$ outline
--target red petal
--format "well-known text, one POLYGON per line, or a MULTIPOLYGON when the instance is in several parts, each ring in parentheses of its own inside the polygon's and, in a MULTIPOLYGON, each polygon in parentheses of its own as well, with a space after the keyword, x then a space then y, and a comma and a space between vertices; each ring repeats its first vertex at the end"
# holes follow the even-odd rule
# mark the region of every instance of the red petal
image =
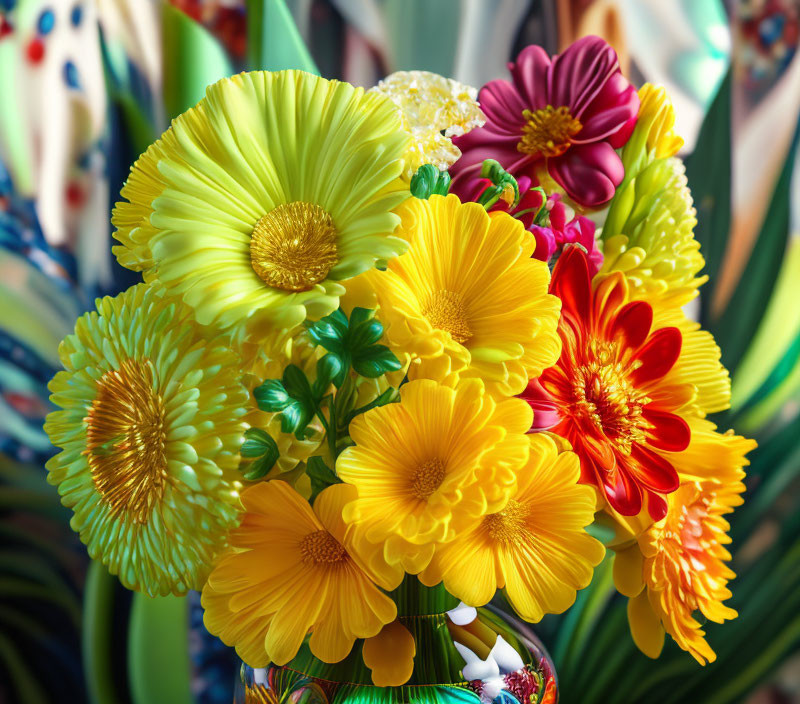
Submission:
POLYGON ((618 309, 625 304, 628 298, 628 287, 624 275, 620 272, 612 272, 609 276, 601 281, 594 290, 594 302, 593 309, 594 319, 597 323, 597 328, 604 330, 611 324, 618 309))
POLYGON ((642 492, 640 487, 620 464, 616 471, 606 479, 615 479, 614 484, 604 481, 604 490, 610 505, 620 514, 626 516, 635 516, 641 511, 642 503, 642 492))
POLYGON ((624 306, 617 315, 611 329, 611 337, 619 336, 623 338, 625 346, 635 349, 644 343, 648 336, 652 325, 653 315, 652 306, 642 301, 635 301, 624 306))
POLYGON ((562 302, 562 315, 571 318, 576 321, 588 320, 591 303, 591 283, 588 260, 586 255, 577 245, 566 248, 558 260, 552 274, 550 292, 560 298, 562 302))
POLYGON ((666 494, 676 490, 679 485, 679 478, 677 472, 671 463, 656 453, 639 444, 634 444, 631 453, 631 457, 638 466, 635 471, 637 481, 645 487, 659 493, 666 494))
POLYGON ((691 437, 691 431, 689 425, 680 417, 672 413, 653 409, 648 405, 643 410, 643 417, 655 427, 647 430, 648 444, 656 449, 671 452, 681 452, 688 447, 691 437))
POLYGON ((648 513, 654 521, 659 521, 666 516, 668 509, 667 501, 660 495, 654 492, 646 491, 646 501, 648 513))
POLYGON ((642 365, 632 373, 631 378, 633 382, 637 386, 662 377, 673 367, 680 354, 682 342, 682 336, 678 328, 668 327, 657 330, 652 334, 636 356, 642 365))

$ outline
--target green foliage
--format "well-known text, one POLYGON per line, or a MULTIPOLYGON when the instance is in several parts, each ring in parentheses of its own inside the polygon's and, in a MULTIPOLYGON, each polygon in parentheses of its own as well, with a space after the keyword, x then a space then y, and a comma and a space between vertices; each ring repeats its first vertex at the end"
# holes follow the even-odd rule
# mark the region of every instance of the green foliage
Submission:
POLYGON ((308 459, 306 472, 310 479, 312 490, 310 501, 313 502, 319 493, 329 486, 342 482, 337 476, 327 465, 321 456, 313 456, 308 459))
POLYGON ((446 171, 441 171, 431 164, 423 164, 414 174, 410 183, 410 191, 413 196, 420 199, 427 199, 432 195, 440 195, 444 196, 448 194, 451 181, 450 174, 446 171))
POLYGON ((245 479, 252 481, 262 478, 271 470, 279 458, 280 452, 275 441, 266 431, 256 428, 249 428, 245 433, 245 439, 240 450, 242 457, 256 460, 248 466, 244 475, 245 479))
POLYGON ((511 205, 512 210, 518 205, 520 198, 519 186, 515 178, 503 169, 501 165, 496 160, 490 159, 486 159, 483 163, 480 174, 482 178, 489 179, 492 184, 482 193, 477 202, 482 205, 488 210, 492 206, 502 197, 504 193, 510 189, 513 190, 514 196, 511 205))

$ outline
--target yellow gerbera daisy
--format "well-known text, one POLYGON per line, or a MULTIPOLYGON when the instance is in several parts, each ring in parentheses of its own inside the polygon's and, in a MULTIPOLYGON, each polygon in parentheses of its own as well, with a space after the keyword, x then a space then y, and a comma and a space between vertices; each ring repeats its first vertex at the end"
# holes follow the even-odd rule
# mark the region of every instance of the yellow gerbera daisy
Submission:
POLYGON ((612 200, 602 232, 604 260, 600 275, 621 270, 630 281, 632 298, 646 300, 652 304, 662 301, 670 305, 683 305, 697 295, 697 290, 708 278, 697 276, 705 263, 692 232, 697 222, 691 194, 688 188, 683 163, 674 157, 684 143, 673 131, 675 116, 671 102, 664 88, 646 84, 639 90, 640 108, 636 127, 621 153, 626 177, 612 200))
POLYGON ((605 555, 603 545, 584 530, 593 520, 596 500, 593 488, 578 483, 580 472, 578 456, 571 452, 558 453, 555 443, 547 435, 530 435, 530 459, 517 471, 517 488, 503 509, 480 518, 471 529, 459 534, 454 541, 438 548, 431 564, 421 576, 422 581, 431 586, 443 580, 447 591, 470 606, 482 606, 490 601, 498 588, 504 588, 508 600, 522 618, 537 623, 545 613, 562 613, 574 603, 576 592, 589 584, 595 567, 605 555))
POLYGON ((203 100, 174 121, 170 130, 140 158, 122 194, 130 202, 117 205, 113 219, 121 246, 113 248, 122 265, 145 270, 146 278, 156 278, 194 307, 198 321, 228 329, 256 311, 279 317, 281 324, 292 326, 310 314, 316 318, 335 309, 342 287, 337 283, 369 268, 376 260, 390 258, 403 251, 405 244, 391 234, 399 220, 392 210, 409 195, 400 177, 408 137, 390 100, 340 82, 293 71, 243 73, 210 86, 203 100))
POLYGON ((386 328, 386 342, 400 359, 411 360, 409 378, 431 378, 451 384, 460 377, 480 377, 492 394, 511 396, 522 391, 530 378, 557 361, 561 347, 556 330, 560 306, 559 299, 547 293, 549 273, 546 263, 531 258, 536 242, 519 221, 502 212, 488 214, 476 203, 461 203, 455 195, 433 196, 427 200, 411 198, 400 209, 402 223, 397 234, 410 242, 409 252, 389 262, 386 271, 372 270, 352 281, 349 300, 372 308, 377 302, 380 318, 386 328))
POLYGON ((516 472, 528 458, 529 444, 525 434, 532 422, 530 407, 518 398, 496 402, 487 394, 481 380, 464 380, 453 389, 429 380, 417 380, 400 388, 401 402, 377 408, 357 417, 350 425, 350 435, 356 446, 345 449, 338 457, 336 468, 338 476, 358 489, 358 498, 344 508, 344 519, 363 528, 357 549, 364 551, 368 543, 383 545, 385 557, 390 564, 401 564, 408 573, 419 573, 430 561, 435 545, 453 540, 457 531, 469 525, 482 515, 499 510, 505 505, 514 487, 516 472))
POLYGON ((356 496, 353 487, 342 484, 330 486, 317 497, 313 508, 285 482, 275 480, 254 485, 241 494, 245 510, 240 527, 230 533, 230 548, 214 568, 203 591, 202 600, 208 630, 236 649, 241 658, 252 667, 264 667, 270 662, 283 666, 295 656, 308 632, 312 631, 309 643, 312 653, 325 662, 338 662, 349 653, 356 639, 375 636, 396 617, 396 605, 375 584, 390 590, 398 585, 397 572, 387 566, 379 573, 370 568, 379 562, 372 554, 365 563, 355 552, 342 517, 342 507, 356 496))
POLYGON ((399 110, 404 128, 413 137, 407 152, 404 176, 409 179, 421 165, 431 163, 441 170, 446 170, 461 156, 461 152, 451 141, 450 137, 462 135, 484 124, 486 119, 477 102, 477 89, 437 74, 423 71, 398 71, 388 76, 371 90, 388 96, 399 110))
POLYGON ((62 409, 48 415, 44 428, 60 452, 47 463, 49 481, 57 485, 63 503, 75 512, 70 525, 78 532, 91 557, 100 561, 128 587, 153 595, 178 594, 201 587, 227 532, 237 522, 239 509, 239 449, 244 429, 242 418, 246 412, 247 392, 240 382, 239 360, 223 341, 205 338, 192 319, 191 309, 142 283, 113 298, 97 299, 97 312, 89 312, 77 321, 74 334, 64 340, 59 351, 64 368, 50 383, 51 400, 62 409))

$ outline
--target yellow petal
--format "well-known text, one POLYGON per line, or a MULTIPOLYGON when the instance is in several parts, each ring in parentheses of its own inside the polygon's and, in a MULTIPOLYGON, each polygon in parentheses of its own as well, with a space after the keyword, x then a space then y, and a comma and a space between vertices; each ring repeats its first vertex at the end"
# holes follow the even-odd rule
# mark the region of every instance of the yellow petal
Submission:
POLYGON ((643 566, 643 556, 637 543, 630 547, 615 553, 613 571, 615 585, 618 591, 625 596, 634 597, 638 595, 644 587, 642 572, 643 566))
POLYGON ((633 639, 638 648, 646 655, 651 658, 657 658, 660 654, 663 647, 665 634, 663 626, 651 607, 646 590, 629 600, 627 609, 630 628, 633 639))
POLYGON ((413 671, 416 648, 413 636, 398 619, 387 625, 375 636, 364 641, 362 654, 365 665, 372 671, 372 680, 375 685, 382 687, 403 685, 409 680, 413 671))

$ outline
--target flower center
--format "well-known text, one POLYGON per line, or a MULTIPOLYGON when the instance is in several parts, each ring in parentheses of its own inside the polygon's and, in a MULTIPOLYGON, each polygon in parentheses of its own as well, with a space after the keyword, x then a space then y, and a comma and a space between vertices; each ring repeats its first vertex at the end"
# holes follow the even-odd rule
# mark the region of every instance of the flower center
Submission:
POLYGON ((645 440, 645 430, 649 425, 642 416, 643 408, 650 400, 645 394, 634 387, 629 380, 629 374, 639 366, 640 362, 625 365, 615 358, 613 347, 607 343, 592 341, 589 348, 596 354, 591 362, 577 369, 573 383, 574 403, 577 414, 588 420, 600 430, 611 440, 622 454, 630 455, 634 443, 641 442, 645 440))
POLYGON ((106 372, 98 382, 97 394, 84 421, 87 427, 87 448, 85 452, 95 486, 114 516, 124 513, 136 522, 144 524, 149 520, 153 507, 163 497, 167 474, 167 462, 165 452, 165 413, 162 398, 153 390, 153 371, 150 361, 129 359, 122 362, 119 369, 106 372))
POLYGON ((512 498, 503 510, 497 513, 486 516, 483 520, 483 526, 491 539, 503 543, 515 543, 519 541, 521 532, 525 529, 525 520, 529 513, 528 507, 512 498))
POLYGON ((338 261, 336 232, 331 216, 318 205, 300 201, 279 205, 258 220, 254 228, 250 242, 251 263, 258 276, 269 286, 287 291, 306 291, 325 279, 329 271, 338 261))
POLYGON ((347 557, 347 553, 344 547, 326 530, 319 530, 305 536, 300 543, 300 548, 304 561, 316 564, 324 563, 329 564, 343 562, 347 557))
POLYGON ((438 457, 425 462, 417 467, 412 477, 411 492, 418 498, 424 500, 428 499, 441 485, 446 475, 446 471, 444 463, 438 457))
POLYGON ((463 344, 472 337, 472 332, 469 326, 463 296, 459 293, 446 290, 440 290, 433 293, 422 310, 422 314, 434 328, 448 332, 456 342, 463 344))
POLYGON ((564 153, 570 147, 570 138, 579 132, 582 126, 579 120, 572 116, 567 106, 561 106, 557 108, 548 105, 544 108, 533 111, 527 109, 523 111, 523 118, 527 121, 522 130, 522 135, 516 149, 524 154, 537 155, 544 157, 555 157, 564 153))

